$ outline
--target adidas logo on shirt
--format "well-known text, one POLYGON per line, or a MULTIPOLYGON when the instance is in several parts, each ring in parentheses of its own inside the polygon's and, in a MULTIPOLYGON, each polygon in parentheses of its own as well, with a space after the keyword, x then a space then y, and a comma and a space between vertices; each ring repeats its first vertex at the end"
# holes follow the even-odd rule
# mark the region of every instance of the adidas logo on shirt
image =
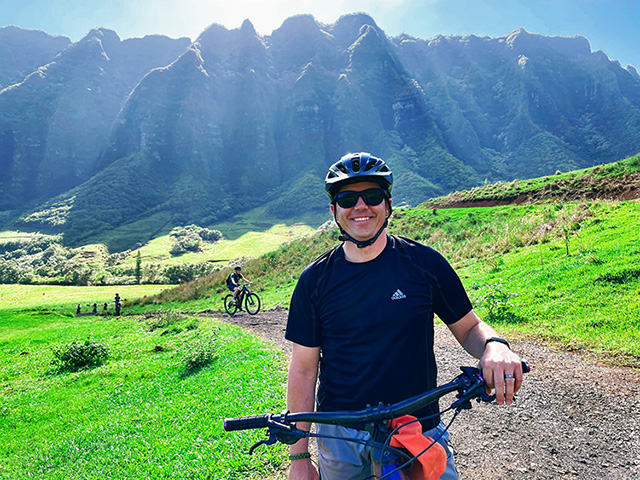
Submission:
POLYGON ((405 299, 406 297, 406 295, 399 289, 391 296, 391 300, 398 300, 405 299))

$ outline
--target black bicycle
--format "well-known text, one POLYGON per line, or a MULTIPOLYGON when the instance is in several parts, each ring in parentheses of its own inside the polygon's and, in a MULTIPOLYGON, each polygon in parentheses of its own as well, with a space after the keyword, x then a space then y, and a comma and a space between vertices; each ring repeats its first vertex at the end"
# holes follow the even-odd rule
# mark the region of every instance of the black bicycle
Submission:
MULTIPOLYGON (((424 393, 391 405, 382 404, 359 411, 291 413, 287 411, 277 414, 266 414, 224 419, 224 431, 230 431, 267 428, 268 438, 258 442, 249 449, 249 455, 260 445, 271 445, 277 442, 292 444, 302 438, 322 436, 295 427, 297 422, 338 425, 348 427, 367 425, 373 439, 367 443, 373 447, 374 456, 371 479, 408 480, 407 471, 419 457, 423 455, 436 444, 439 438, 435 438, 423 451, 413 454, 404 449, 391 446, 392 437, 407 424, 398 425, 395 429, 390 426, 390 421, 419 410, 431 404, 448 393, 457 392, 456 399, 449 407, 441 411, 438 415, 451 411, 455 412, 446 428, 447 430, 461 411, 472 407, 471 400, 491 402, 495 399, 495 395, 486 394, 485 383, 481 371, 474 367, 461 367, 462 373, 450 382, 424 393)), ((522 361, 522 368, 525 373, 530 371, 529 363, 522 361)), ((348 441, 362 442, 360 440, 344 439, 348 441)), ((440 469, 444 472, 444 464, 440 469)))
POLYGON ((232 294, 229 294, 225 297, 224 302, 225 311, 230 315, 234 315, 238 310, 242 310, 243 302, 246 311, 251 315, 255 315, 259 312, 261 305, 261 301, 259 297, 256 293, 249 290, 248 287, 251 283, 243 283, 241 286, 241 290, 236 297, 235 302, 232 294))

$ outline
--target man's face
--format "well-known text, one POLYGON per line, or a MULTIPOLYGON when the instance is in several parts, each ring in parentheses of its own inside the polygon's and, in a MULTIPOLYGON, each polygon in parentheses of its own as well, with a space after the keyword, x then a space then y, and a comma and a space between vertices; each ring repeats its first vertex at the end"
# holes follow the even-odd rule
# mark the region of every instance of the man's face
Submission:
MULTIPOLYGON (((364 241, 373 237, 383 225, 388 213, 387 202, 383 200, 379 205, 373 206, 368 206, 360 196, 355 206, 351 208, 342 208, 336 203, 332 203, 330 207, 337 221, 348 234, 358 241, 364 241)), ((360 182, 342 187, 338 192, 351 191, 360 192, 369 189, 379 189, 380 187, 376 182, 360 182)))

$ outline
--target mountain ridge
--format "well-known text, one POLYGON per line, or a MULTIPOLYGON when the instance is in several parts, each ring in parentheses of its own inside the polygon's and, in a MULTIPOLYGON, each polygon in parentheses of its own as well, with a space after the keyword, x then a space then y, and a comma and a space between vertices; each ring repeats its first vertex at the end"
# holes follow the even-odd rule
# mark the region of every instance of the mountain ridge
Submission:
MULTIPOLYGON (((46 213, 54 204, 70 205, 64 218, 52 217, 71 245, 136 219, 164 212, 159 218, 174 225, 211 225, 259 205, 275 213, 278 205, 295 205, 303 190, 317 188, 328 165, 348 151, 367 151, 387 159, 398 179, 394 200, 415 205, 426 198, 495 181, 546 175, 624 158, 640 151, 640 78, 633 67, 624 68, 601 52, 593 52, 586 37, 546 37, 519 29, 503 37, 441 36, 426 40, 404 35, 388 38, 369 15, 351 13, 326 26, 309 15, 292 16, 270 35, 259 35, 248 19, 236 30, 212 23, 195 41, 164 39, 164 55, 158 55, 159 38, 140 39, 121 41, 115 32, 96 28, 60 53, 54 65, 37 73, 30 88, 20 85, 0 93, 0 186, 0 223, 17 228, 47 228, 46 213), (105 171, 130 186, 138 178, 143 188, 119 189, 105 171), (95 176, 119 195, 117 200, 105 195, 95 176), (149 196, 153 183, 163 191, 160 197, 149 196), (126 55, 137 41, 139 52, 126 55), (95 89, 100 95, 89 96, 86 89, 95 89), (113 212, 111 221, 100 210, 113 212), (45 222, 25 221, 37 217, 45 222)), ((302 195, 310 199, 298 211, 324 208, 322 197, 302 195)), ((296 209, 282 208, 282 215, 296 215, 296 209)))

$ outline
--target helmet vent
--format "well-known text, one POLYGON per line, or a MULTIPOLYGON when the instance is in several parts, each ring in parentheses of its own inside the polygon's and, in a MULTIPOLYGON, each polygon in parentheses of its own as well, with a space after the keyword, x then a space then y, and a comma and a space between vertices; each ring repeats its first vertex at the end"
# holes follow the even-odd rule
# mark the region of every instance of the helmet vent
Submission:
POLYGON ((354 158, 352 162, 353 171, 355 172, 359 172, 360 170, 360 159, 358 158, 354 158))
POLYGON ((342 173, 347 174, 349 173, 347 169, 343 164, 338 164, 340 165, 336 165, 336 169, 337 167, 342 173))
POLYGON ((367 162, 367 163, 364 169, 364 171, 369 171, 373 168, 374 168, 377 162, 375 160, 371 159, 367 162))

